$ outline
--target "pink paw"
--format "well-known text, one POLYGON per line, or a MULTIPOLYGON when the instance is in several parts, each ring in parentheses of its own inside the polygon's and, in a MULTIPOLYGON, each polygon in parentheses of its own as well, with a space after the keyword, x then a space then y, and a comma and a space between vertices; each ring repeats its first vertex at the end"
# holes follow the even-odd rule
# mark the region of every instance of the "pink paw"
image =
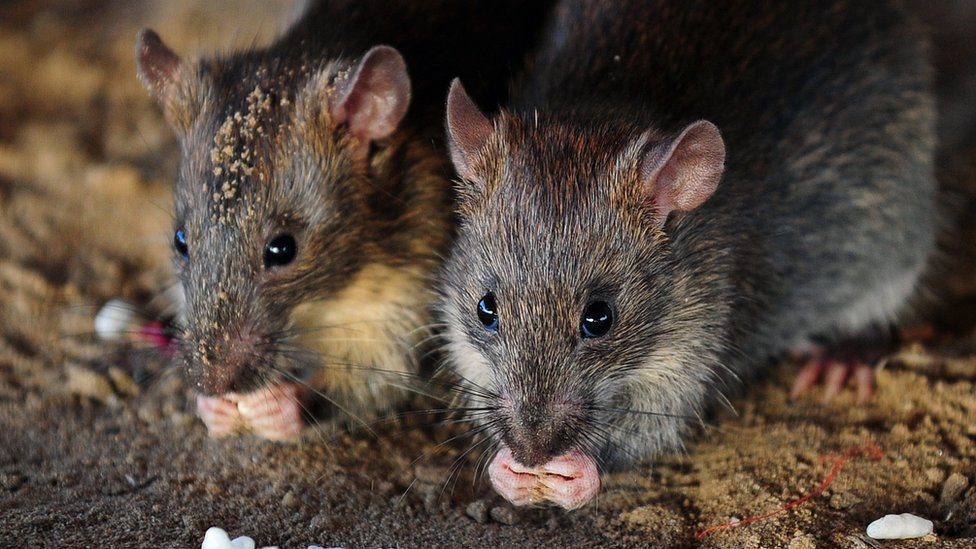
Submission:
POLYGON ((219 397, 197 396, 197 409, 211 436, 221 437, 244 431, 250 431, 257 435, 270 440, 289 440, 297 438, 305 427, 302 404, 306 392, 301 386, 291 383, 280 383, 263 388, 251 393, 241 394, 230 393, 219 397))
POLYGON ((211 397, 198 395, 196 401, 198 415, 207 427, 208 433, 211 437, 219 438, 231 435, 243 429, 244 422, 240 414, 236 403, 223 397, 211 397))
POLYGON ((872 365, 866 361, 850 355, 832 356, 823 352, 815 352, 800 371, 794 381, 790 394, 792 400, 813 388, 821 378, 825 386, 822 402, 826 404, 832 401, 844 388, 849 379, 853 379, 857 394, 857 402, 866 403, 874 392, 874 370, 872 365))
POLYGON ((555 504, 567 510, 573 510, 583 506, 595 497, 599 492, 601 483, 595 461, 577 450, 556 458, 539 467, 526 467, 515 461, 509 448, 503 447, 496 455, 489 466, 488 471, 492 484, 496 491, 514 505, 530 505, 548 502, 555 504))

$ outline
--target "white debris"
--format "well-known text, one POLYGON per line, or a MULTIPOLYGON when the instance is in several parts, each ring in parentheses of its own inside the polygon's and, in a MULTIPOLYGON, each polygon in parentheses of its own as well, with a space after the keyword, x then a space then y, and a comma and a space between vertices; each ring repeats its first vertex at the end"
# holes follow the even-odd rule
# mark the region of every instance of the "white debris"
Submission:
POLYGON ((866 531, 867 535, 874 539, 909 539, 922 537, 933 532, 933 522, 929 520, 907 513, 899 515, 889 514, 869 524, 866 531))
POLYGON ((125 300, 116 298, 105 303, 95 316, 94 324, 96 333, 100 339, 107 341, 117 341, 127 332, 143 320, 136 307, 125 300))
POLYGON ((255 549, 255 543, 253 539, 245 536, 239 537, 231 540, 227 532, 220 528, 215 527, 211 527, 206 532, 201 549, 255 549))
MULTIPOLYGON (((206 532, 201 549, 255 549, 256 545, 254 540, 246 536, 242 536, 231 540, 227 532, 218 527, 211 527, 206 532)), ((327 549, 322 547, 313 545, 308 547, 308 549, 327 549)), ((260 549, 279 549, 275 546, 263 547, 260 549)), ((328 548, 331 549, 343 549, 341 548, 328 548)))

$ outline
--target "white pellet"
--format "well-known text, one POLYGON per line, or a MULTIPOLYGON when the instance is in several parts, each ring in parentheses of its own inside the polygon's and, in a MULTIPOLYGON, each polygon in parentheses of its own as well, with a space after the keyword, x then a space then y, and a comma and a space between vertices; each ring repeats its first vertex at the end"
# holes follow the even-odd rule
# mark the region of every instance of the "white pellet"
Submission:
MULTIPOLYGON (((242 536, 231 540, 227 532, 218 527, 211 527, 206 532, 201 549, 255 549, 256 545, 253 539, 246 536, 242 536)), ((339 547, 328 548, 312 545, 307 549, 343 549, 339 547)), ((267 546, 260 549, 278 549, 278 546, 267 546)))
POLYGON ((889 514, 869 524, 866 531, 867 535, 874 539, 909 539, 922 537, 933 532, 933 522, 929 520, 907 513, 899 515, 889 514))
POLYGON ((212 527, 207 530, 202 544, 201 549, 237 549, 232 543, 227 532, 220 528, 216 527, 212 527))

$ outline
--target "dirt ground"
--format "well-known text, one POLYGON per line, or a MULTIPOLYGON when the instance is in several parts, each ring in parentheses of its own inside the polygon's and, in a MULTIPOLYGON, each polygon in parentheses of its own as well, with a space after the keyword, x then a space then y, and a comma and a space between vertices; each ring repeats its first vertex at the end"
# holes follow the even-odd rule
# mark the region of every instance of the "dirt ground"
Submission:
MULTIPOLYGON (((572 514, 554 510, 516 510, 504 504, 475 473, 473 460, 452 468, 465 446, 441 443, 453 434, 430 418, 397 419, 376 424, 373 432, 314 436, 299 444, 276 444, 248 438, 212 440, 194 417, 182 380, 158 353, 99 343, 93 335, 93 317, 101 303, 118 296, 149 307, 169 280, 170 188, 178 156, 172 134, 134 76, 133 48, 137 28, 152 25, 177 52, 212 51, 266 41, 277 33, 289 2, 249 2, 6 0, 0 8, 0 547, 198 547, 210 525, 254 538, 259 545, 374 547, 850 547, 976 547, 976 336, 965 313, 976 310, 976 272, 962 268, 944 280, 950 295, 925 343, 905 343, 877 373, 877 395, 868 405, 857 405, 851 390, 826 407, 813 395, 790 403, 786 393, 797 364, 783 364, 716 415, 685 451, 610 477, 597 503, 572 514), (909 512, 934 520, 936 533, 914 541, 873 542, 863 537, 867 523, 886 514, 909 512), (781 514, 695 539, 707 526, 769 513, 816 489, 846 451, 849 457, 824 492, 781 514), (874 444, 880 456, 850 451, 874 444)), ((971 190, 976 179, 961 172, 957 187, 971 190)), ((976 230, 960 229, 961 242, 976 242, 976 230)))

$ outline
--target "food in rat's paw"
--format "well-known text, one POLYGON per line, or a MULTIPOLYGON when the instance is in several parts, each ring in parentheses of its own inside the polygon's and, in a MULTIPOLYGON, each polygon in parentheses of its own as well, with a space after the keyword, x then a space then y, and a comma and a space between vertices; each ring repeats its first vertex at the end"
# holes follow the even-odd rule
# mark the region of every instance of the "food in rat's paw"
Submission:
POLYGON ((182 157, 174 193, 173 256, 182 291, 175 301, 179 306, 175 343, 191 388, 200 396, 198 409, 212 434, 223 436, 245 429, 271 440, 293 438, 303 430, 307 410, 315 410, 317 423, 359 426, 401 404, 415 381, 432 325, 428 312, 433 297, 432 280, 450 239, 452 215, 448 160, 440 153, 444 132, 437 119, 450 78, 458 74, 479 74, 493 84, 484 91, 488 97, 501 92, 510 62, 532 38, 533 20, 541 16, 544 2, 527 7, 516 1, 319 0, 307 3, 306 12, 277 42, 266 48, 198 60, 181 58, 148 29, 139 35, 137 49, 138 74, 180 140, 182 157), (275 395, 255 404, 252 415, 226 395, 275 395), (471 64, 476 52, 493 51, 493 58, 471 64))
POLYGON ((517 505, 529 505, 545 503, 552 503, 569 510, 575 509, 585 504, 598 494, 600 486, 598 472, 594 462, 578 452, 556 457, 541 467, 529 467, 522 465, 513 459, 510 448, 500 450, 488 469, 488 475, 493 485, 511 502, 517 505))
POLYGON ((459 229, 443 275, 440 306, 450 366, 458 373, 458 391, 492 448, 488 469, 494 489, 516 504, 547 502, 571 509, 595 499, 603 471, 679 448, 712 407, 775 360, 795 349, 834 345, 885 329, 907 311, 934 248, 935 188, 933 175, 934 113, 928 61, 919 28, 896 3, 823 1, 759 3, 742 0, 671 2, 663 0, 561 0, 548 23, 544 40, 516 80, 508 106, 496 117, 485 116, 460 83, 453 85, 446 104, 450 154, 459 176, 459 229))
POLYGON ((210 435, 218 438, 249 431, 270 440, 290 440, 300 435, 305 413, 300 403, 307 398, 302 394, 308 390, 299 384, 282 382, 245 394, 230 393, 217 397, 197 395, 197 413, 207 427, 210 435))

